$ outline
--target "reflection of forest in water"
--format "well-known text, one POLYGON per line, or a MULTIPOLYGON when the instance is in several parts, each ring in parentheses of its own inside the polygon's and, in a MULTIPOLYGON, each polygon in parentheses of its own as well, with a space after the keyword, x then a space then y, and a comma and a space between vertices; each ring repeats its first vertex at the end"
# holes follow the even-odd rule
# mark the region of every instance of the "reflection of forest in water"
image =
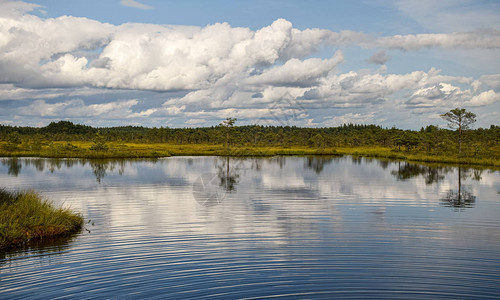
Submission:
MULTIPOLYGON (((442 181, 451 173, 456 172, 458 186, 454 189, 450 189, 441 199, 441 205, 461 209, 474 207, 476 198, 468 186, 463 185, 463 181, 469 178, 476 181, 481 181, 483 171, 471 168, 444 166, 433 166, 404 162, 393 162, 386 160, 375 160, 380 167, 385 170, 392 164, 398 167, 390 172, 399 181, 405 181, 416 177, 423 176, 426 185, 431 185, 442 181)), ((92 159, 64 159, 54 158, 50 159, 32 158, 5 158, 1 160, 2 165, 7 166, 8 175, 17 176, 21 173, 23 166, 27 167, 32 166, 38 171, 42 172, 48 170, 52 173, 63 168, 70 168, 74 166, 84 166, 89 165, 98 183, 110 173, 117 171, 120 176, 124 174, 127 163, 144 161, 157 162, 157 159, 136 160, 124 159, 120 160, 92 159)), ((264 158, 260 157, 256 158, 216 157, 213 179, 209 178, 211 184, 217 186, 224 193, 236 192, 242 169, 252 169, 256 171, 261 171, 264 162, 278 165, 282 169, 286 164, 287 157, 282 156, 264 158)), ((317 156, 306 156, 304 160, 303 168, 311 170, 320 176, 326 166, 337 160, 346 159, 341 157, 317 156)), ((374 160, 360 157, 351 157, 350 159, 353 165, 360 165, 374 160)))
MULTIPOLYGON (((205 206, 211 206, 220 204, 225 198, 228 193, 233 193, 237 191, 237 186, 239 183, 242 170, 251 169, 258 172, 262 170, 262 166, 264 162, 278 165, 281 170, 286 164, 286 156, 262 157, 217 157, 215 164, 215 173, 202 174, 197 178, 193 184, 193 194, 197 202, 205 206)), ((315 157, 311 156, 305 158, 304 168, 313 169, 318 176, 323 170, 325 166, 339 157, 315 157)))
POLYGON ((402 181, 422 175, 425 180, 426 185, 430 185, 443 180, 447 174, 457 169, 457 179, 458 185, 457 189, 450 189, 447 193, 441 200, 441 205, 454 208, 457 210, 474 207, 476 199, 476 196, 472 194, 469 187, 463 185, 462 181, 468 178, 477 181, 481 181, 483 171, 476 169, 460 167, 434 166, 430 166, 407 163, 400 163, 398 165, 398 169, 391 172, 397 179, 402 181))
MULTIPOLYGON (((216 162, 216 171, 219 181, 219 186, 229 192, 235 191, 236 187, 239 182, 240 174, 241 169, 248 168, 258 171, 262 170, 262 165, 264 161, 278 165, 282 169, 286 163, 286 156, 275 156, 277 157, 265 158, 242 158, 220 157, 216 162)), ((304 168, 313 170, 317 175, 321 174, 325 166, 340 158, 341 157, 313 156, 305 156, 304 168)))
POLYGON ((95 176, 98 183, 107 175, 107 172, 113 172, 117 170, 120 176, 124 174, 126 163, 131 161, 129 160, 124 160, 90 159, 72 159, 50 158, 45 159, 41 158, 10 158, 1 160, 2 165, 6 165, 8 168, 8 174, 14 176, 18 176, 21 172, 23 165, 26 167, 33 166, 37 171, 42 172, 47 170, 52 173, 63 168, 71 168, 74 166, 85 166, 88 164, 91 168, 95 176))

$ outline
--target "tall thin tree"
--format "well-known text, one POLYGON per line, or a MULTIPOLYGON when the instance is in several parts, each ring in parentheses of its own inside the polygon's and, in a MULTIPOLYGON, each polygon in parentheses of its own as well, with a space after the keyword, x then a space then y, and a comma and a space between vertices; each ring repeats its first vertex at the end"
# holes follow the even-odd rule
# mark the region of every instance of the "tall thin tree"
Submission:
POLYGON ((460 108, 455 108, 444 114, 439 115, 448 122, 448 125, 450 128, 458 130, 458 134, 459 154, 461 153, 461 147, 463 131, 469 129, 471 125, 476 121, 476 114, 473 113, 460 108))
POLYGON ((229 117, 219 125, 225 129, 226 137, 226 151, 229 152, 230 136, 232 132, 234 125, 237 120, 236 118, 231 118, 229 117))

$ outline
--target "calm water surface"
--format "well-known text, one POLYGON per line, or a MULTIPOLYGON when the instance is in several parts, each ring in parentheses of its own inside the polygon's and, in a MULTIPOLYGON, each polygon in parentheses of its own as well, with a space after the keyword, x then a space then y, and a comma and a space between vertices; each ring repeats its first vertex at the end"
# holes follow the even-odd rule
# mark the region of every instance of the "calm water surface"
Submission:
POLYGON ((359 298, 500 299, 500 173, 496 171, 426 166, 366 159, 311 157, 283 157, 242 159, 210 157, 174 157, 155 161, 145 160, 101 161, 34 159, 0 159, 0 185, 12 190, 35 189, 58 204, 69 207, 85 215, 85 230, 71 238, 52 240, 28 248, 0 254, 0 299, 104 298, 218 298, 241 299, 281 297, 304 299, 359 298))

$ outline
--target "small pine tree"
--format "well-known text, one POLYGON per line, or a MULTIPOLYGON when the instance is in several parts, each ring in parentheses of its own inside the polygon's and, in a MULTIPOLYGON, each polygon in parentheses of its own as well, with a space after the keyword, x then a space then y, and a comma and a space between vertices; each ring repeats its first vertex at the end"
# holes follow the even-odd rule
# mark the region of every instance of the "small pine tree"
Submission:
POLYGON ((107 151, 109 148, 106 142, 104 135, 99 131, 98 131, 93 141, 93 145, 90 148, 90 150, 97 151, 107 151))
POLYGON ((465 109, 456 108, 444 114, 439 115, 448 122, 449 122, 448 126, 453 129, 457 128, 458 132, 458 137, 459 155, 461 152, 461 148, 462 141, 463 131, 468 130, 473 123, 476 122, 476 116, 474 113, 470 112, 465 109))

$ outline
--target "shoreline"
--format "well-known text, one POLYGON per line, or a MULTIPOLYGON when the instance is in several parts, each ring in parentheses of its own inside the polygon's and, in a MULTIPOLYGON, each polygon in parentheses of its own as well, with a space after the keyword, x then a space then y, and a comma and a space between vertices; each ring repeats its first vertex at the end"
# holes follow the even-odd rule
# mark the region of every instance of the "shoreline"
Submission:
POLYGON ((398 150, 386 147, 331 147, 327 148, 295 147, 237 146, 231 147, 228 151, 223 145, 201 144, 144 144, 138 143, 116 144, 110 143, 108 151, 96 151, 90 150, 91 143, 83 142, 58 142, 56 150, 52 149, 43 149, 36 151, 16 151, 10 152, 0 151, 0 157, 25 157, 58 158, 99 159, 124 159, 147 158, 161 158, 175 156, 228 156, 233 157, 280 156, 299 156, 310 155, 339 156, 348 155, 358 157, 374 158, 396 160, 419 163, 436 163, 484 167, 500 168, 500 158, 492 157, 479 157, 461 156, 450 154, 432 154, 417 152, 398 150))

